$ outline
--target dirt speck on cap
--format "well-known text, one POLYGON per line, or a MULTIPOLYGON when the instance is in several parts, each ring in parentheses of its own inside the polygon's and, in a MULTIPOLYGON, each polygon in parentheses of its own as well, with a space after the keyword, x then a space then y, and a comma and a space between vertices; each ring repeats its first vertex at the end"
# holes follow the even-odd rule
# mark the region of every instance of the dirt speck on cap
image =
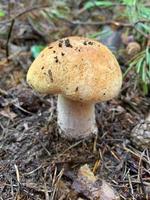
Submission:
POLYGON ((70 41, 71 40, 67 39, 65 41, 65 46, 68 47, 72 48, 73 47, 70 43, 70 41))
POLYGON ((52 83, 54 81, 53 78, 52 71, 49 69, 48 72, 48 74, 52 83))
POLYGON ((89 45, 93 45, 94 43, 90 41, 88 43, 89 45))
POLYGON ((83 44, 86 45, 87 45, 87 41, 84 41, 83 44))
POLYGON ((56 63, 60 62, 59 61, 57 56, 54 57, 56 63))
POLYGON ((63 40, 60 40, 58 44, 59 47, 62 47, 63 43, 63 40))
POLYGON ((76 87, 75 91, 77 92, 79 89, 79 87, 76 87))

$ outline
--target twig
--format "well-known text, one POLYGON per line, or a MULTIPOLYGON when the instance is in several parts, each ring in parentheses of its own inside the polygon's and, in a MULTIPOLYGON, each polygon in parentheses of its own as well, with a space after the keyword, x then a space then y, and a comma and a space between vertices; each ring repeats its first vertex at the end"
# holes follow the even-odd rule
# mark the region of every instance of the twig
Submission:
POLYGON ((118 155, 116 155, 116 153, 112 150, 111 149, 107 144, 106 146, 108 150, 109 150, 111 154, 116 160, 120 162, 121 161, 118 155))
POLYGON ((15 167, 17 181, 18 190, 17 193, 20 193, 21 187, 20 178, 19 169, 18 171, 18 167, 15 163, 14 167, 15 167))
POLYGON ((49 156, 51 156, 51 154, 41 141, 40 138, 39 140, 37 136, 36 138, 42 147, 48 155, 49 156))
POLYGON ((141 30, 139 29, 135 26, 133 28, 139 33, 145 37, 145 38, 150 39, 150 34, 148 35, 141 30))
MULTIPOLYGON (((123 26, 121 27, 130 27, 128 28, 135 26, 133 25, 137 25, 139 23, 143 22, 147 22, 148 21, 143 20, 145 21, 138 21, 133 24, 128 23, 124 23, 112 20, 104 21, 103 22, 97 21, 94 22, 90 21, 86 21, 86 22, 75 20, 77 21, 73 21, 65 20, 75 25, 114 25, 119 27, 123 26)), ((149 20, 148 23, 149 22, 150 22, 149 20)))
POLYGON ((14 199, 14 195, 13 182, 11 177, 10 181, 11 189, 11 194, 13 199, 14 199))
POLYGON ((15 168, 17 180, 20 185, 20 177, 18 168, 16 164, 14 166, 15 168))
POLYGON ((93 168, 92 172, 95 174, 97 170, 101 163, 101 161, 100 160, 96 160, 96 161, 93 168))
POLYGON ((8 61, 9 53, 9 42, 11 37, 12 31, 15 21, 15 20, 14 18, 11 22, 10 29, 9 30, 7 39, 6 44, 6 57, 8 61))
POLYGON ((97 135, 94 137, 93 148, 93 153, 95 153, 97 149, 96 150, 98 136, 97 135))
POLYGON ((128 179, 131 191, 132 199, 133 200, 135 200, 133 187, 130 175, 130 172, 128 172, 128 179))
POLYGON ((68 148, 64 150, 64 151, 60 154, 57 156, 60 157, 66 153, 68 151, 77 146, 85 140, 82 139, 76 142, 68 148))
MULTIPOLYGON (((75 21, 71 21, 65 18, 59 17, 59 19, 63 20, 71 24, 76 25, 114 25, 120 27, 124 27, 133 28, 142 35, 146 38, 150 39, 150 35, 145 34, 144 32, 138 29, 137 29, 136 25, 139 23, 150 23, 150 20, 144 20, 144 19, 136 21, 136 22, 132 24, 128 23, 116 22, 118 21, 110 20, 102 22, 91 22, 75 21)), ((9 23, 16 19, 29 12, 32 12, 34 10, 47 8, 51 6, 51 5, 47 4, 49 5, 44 5, 36 6, 26 9, 8 20, 2 21, 1 20, 0 24, 4 24, 9 23)))
MULTIPOLYGON (((20 106, 18 102, 12 102, 14 101, 11 102, 12 104, 13 105, 17 108, 26 113, 32 115, 33 113, 29 111, 28 111, 20 106)), ((6 91, 0 88, 0 94, 7 96, 10 94, 6 91)))
POLYGON ((56 166, 55 169, 52 181, 52 187, 54 187, 53 191, 51 195, 51 199, 53 200, 55 195, 56 189, 55 184, 56 180, 57 168, 56 166))
POLYGON ((49 5, 45 5, 43 6, 35 6, 27 9, 21 12, 10 19, 5 21, 0 22, 0 24, 11 22, 10 28, 8 34, 6 45, 6 57, 8 61, 9 53, 9 42, 11 37, 12 31, 15 21, 16 18, 18 18, 23 15, 27 13, 37 9, 40 9, 51 6, 49 5))
POLYGON ((145 189, 142 177, 140 175, 140 184, 145 200, 146 198, 146 194, 147 196, 145 189))
POLYGON ((141 169, 142 159, 145 153, 145 149, 141 154, 139 161, 138 168, 138 175, 137 180, 140 181, 141 169))
MULTIPOLYGON (((150 23, 150 20, 144 20, 144 19, 136 21, 134 24, 126 23, 119 22, 111 20, 106 21, 102 22, 91 22, 75 21, 71 21, 65 18, 60 17, 58 18, 66 21, 72 24, 77 25, 103 25, 107 24, 108 25, 110 24, 118 26, 129 27, 133 27, 137 25, 139 23, 150 23)), ((16 15, 8 20, 2 21, 1 20, 0 24, 4 24, 9 23, 17 18, 18 18, 25 14, 29 12, 32 12, 34 10, 47 8, 51 6, 50 4, 46 5, 40 5, 28 8, 21 12, 16 15)))
POLYGON ((54 189, 52 195, 51 196, 51 200, 53 200, 55 195, 58 188, 58 185, 62 176, 64 172, 64 168, 62 168, 62 170, 60 172, 57 176, 57 178, 55 174, 55 179, 54 184, 55 182, 54 186, 54 189))
POLYGON ((129 152, 135 156, 140 159, 141 157, 141 160, 145 162, 149 165, 150 165, 150 163, 146 158, 142 157, 139 156, 138 153, 134 152, 130 149, 124 146, 123 149, 128 152, 129 152))
POLYGON ((52 186, 53 188, 56 181, 57 168, 56 166, 54 172, 54 173, 52 181, 52 186))
POLYGON ((33 113, 23 108, 18 104, 20 103, 15 103, 17 102, 13 103, 12 103, 15 107, 28 114, 32 115, 33 113))
MULTIPOLYGON (((45 190, 44 189, 40 189, 39 187, 32 186, 34 185, 31 183, 21 183, 22 186, 27 188, 31 190, 31 189, 34 190, 34 191, 40 193, 38 192, 42 193, 45 193, 45 190)), ((11 184, 5 184, 5 186, 7 186, 11 188, 11 184)), ((19 186, 15 184, 14 185, 13 183, 13 187, 16 188, 19 186)), ((52 193, 52 190, 48 190, 48 193, 52 193)))
POLYGON ((7 96, 8 95, 7 91, 4 90, 0 88, 0 94, 7 96))
MULTIPOLYGON (((132 179, 132 183, 139 184, 141 184, 141 181, 135 180, 137 179, 132 179)), ((123 183, 126 184, 124 183, 129 183, 129 181, 127 180, 119 180, 118 182, 119 184, 123 183)), ((150 183, 145 181, 143 181, 143 184, 146 186, 150 187, 150 183)))
POLYGON ((49 5, 42 5, 44 6, 40 5, 28 8, 17 14, 9 19, 10 20, 1 21, 0 24, 4 24, 9 23, 16 19, 29 12, 32 12, 34 10, 47 8, 51 6, 52 5, 47 4, 49 5))
MULTIPOLYGON (((145 149, 141 154, 138 166, 138 174, 137 179, 141 184, 140 185, 144 195, 146 198, 146 194, 143 182, 141 175, 142 173, 142 166, 141 168, 142 161, 142 157, 143 157, 145 153, 145 149)), ((139 189, 140 189, 140 188, 139 187, 139 189)))
POLYGON ((132 29, 134 29, 146 38, 149 39, 150 39, 150 35, 145 34, 145 33, 137 28, 136 25, 140 23, 150 23, 150 20, 139 20, 132 24, 130 23, 125 23, 112 20, 110 20, 102 22, 97 21, 95 22, 89 21, 85 22, 76 20, 77 21, 71 21, 65 18, 58 18, 65 21, 73 25, 100 25, 98 26, 103 25, 114 25, 118 27, 134 28, 132 29))
POLYGON ((97 22, 90 22, 74 21, 70 21, 65 19, 66 21, 74 25, 114 25, 118 27, 119 27, 133 28, 134 29, 146 38, 149 39, 150 39, 150 35, 148 34, 146 34, 135 26, 138 24, 141 23, 150 23, 150 20, 139 20, 132 24, 130 23, 125 23, 114 21, 110 20, 112 21, 97 22))
POLYGON ((42 165, 40 165, 40 166, 33 170, 29 172, 22 174, 25 175, 30 175, 34 173, 40 169, 41 169, 42 165))
POLYGON ((44 181, 44 185, 45 195, 45 200, 50 200, 49 195, 49 194, 46 183, 44 181))
MULTIPOLYGON (((103 25, 107 24, 108 25, 110 24, 118 26, 128 27, 132 27, 132 28, 138 24, 139 23, 150 23, 150 20, 144 20, 144 19, 136 21, 136 22, 132 24, 128 23, 116 22, 118 21, 110 20, 102 22, 91 22, 93 21, 89 22, 85 22, 76 20, 77 21, 71 21, 65 18, 59 17, 59 19, 60 19, 75 25, 103 25)), ((34 10, 47 8, 51 6, 51 5, 47 4, 49 5, 40 5, 28 8, 14 16, 9 19, 10 20, 1 21, 0 24, 4 24, 9 23, 25 14, 29 12, 32 12, 34 10)))

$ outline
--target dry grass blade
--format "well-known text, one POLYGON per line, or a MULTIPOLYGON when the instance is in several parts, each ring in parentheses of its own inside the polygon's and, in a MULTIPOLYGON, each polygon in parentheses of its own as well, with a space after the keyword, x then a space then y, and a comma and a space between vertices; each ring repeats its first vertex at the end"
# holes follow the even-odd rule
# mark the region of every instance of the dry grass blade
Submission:
POLYGON ((51 196, 51 200, 52 200, 55 198, 56 190, 57 192, 59 182, 64 172, 64 169, 61 170, 57 176, 56 177, 57 169, 56 167, 55 169, 52 183, 53 188, 54 188, 52 193, 51 196))
POLYGON ((128 179, 130 187, 132 198, 132 200, 136 200, 134 194, 133 186, 132 183, 130 175, 130 170, 128 173, 128 179))

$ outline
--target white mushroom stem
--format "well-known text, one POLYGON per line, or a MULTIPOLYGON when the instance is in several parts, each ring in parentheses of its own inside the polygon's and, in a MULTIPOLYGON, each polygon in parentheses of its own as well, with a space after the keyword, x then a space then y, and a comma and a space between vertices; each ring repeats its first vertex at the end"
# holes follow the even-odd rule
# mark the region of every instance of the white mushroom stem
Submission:
POLYGON ((60 130, 61 134, 67 138, 72 139, 79 139, 88 137, 92 134, 97 134, 97 129, 95 119, 95 111, 94 104, 90 103, 84 103, 70 100, 61 95, 58 95, 57 112, 58 110, 58 123, 60 130))
POLYGON ((150 123, 150 113, 149 113, 146 119, 146 121, 149 121, 150 123))

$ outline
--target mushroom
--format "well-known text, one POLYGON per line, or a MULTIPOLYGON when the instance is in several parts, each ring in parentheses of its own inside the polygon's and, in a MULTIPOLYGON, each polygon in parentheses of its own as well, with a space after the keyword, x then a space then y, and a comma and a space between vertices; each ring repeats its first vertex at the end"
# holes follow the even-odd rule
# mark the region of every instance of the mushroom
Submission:
POLYGON ((118 63, 115 57, 107 47, 95 40, 76 36, 71 36, 52 43, 42 51, 32 64, 27 74, 27 82, 32 88, 41 93, 52 94, 58 94, 57 108, 58 116, 57 116, 59 128, 62 135, 70 139, 78 139, 85 138, 93 134, 97 134, 98 131, 95 120, 95 103, 110 100, 118 94, 122 84, 122 74, 118 63))

